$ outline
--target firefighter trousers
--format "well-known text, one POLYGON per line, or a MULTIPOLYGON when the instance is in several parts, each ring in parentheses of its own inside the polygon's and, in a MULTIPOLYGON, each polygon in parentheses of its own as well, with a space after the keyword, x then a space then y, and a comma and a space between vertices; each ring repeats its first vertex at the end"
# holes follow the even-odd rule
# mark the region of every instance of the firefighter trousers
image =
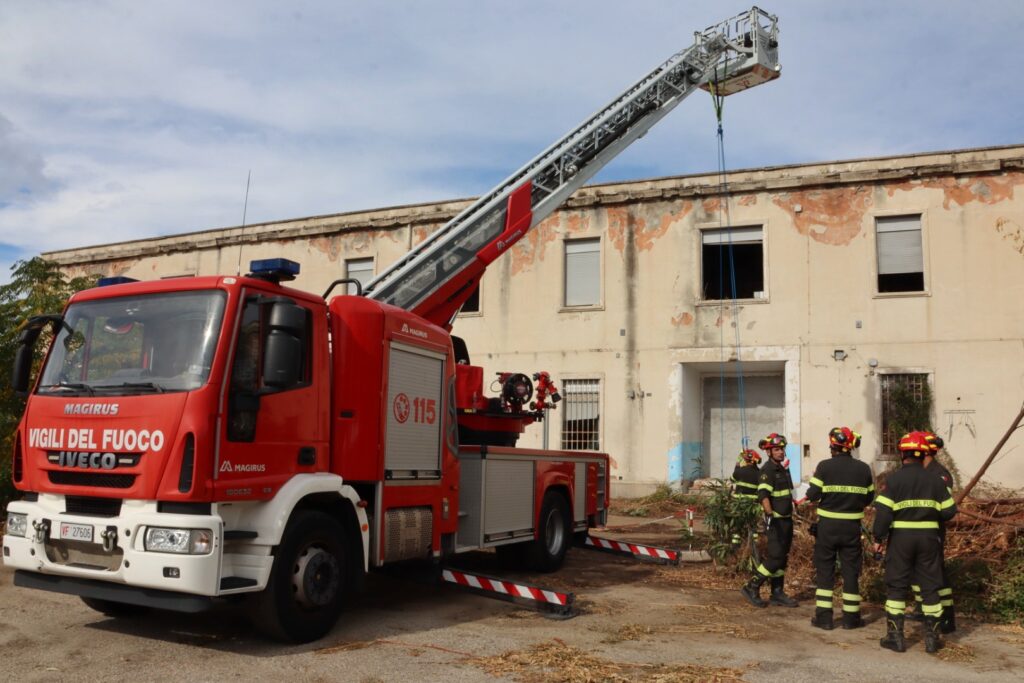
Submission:
POLYGON ((757 573, 766 578, 783 578, 788 561, 788 555, 793 541, 793 522, 791 518, 772 518, 767 533, 767 547, 764 559, 756 567, 757 573))
POLYGON ((845 520, 825 518, 819 518, 813 556, 816 573, 816 608, 832 611, 833 605, 833 590, 835 585, 836 563, 838 557, 843 584, 842 595, 842 608, 844 613, 859 613, 861 600, 859 592, 859 576, 862 568, 863 556, 860 520, 845 520))
POLYGON ((939 592, 943 583, 942 556, 942 543, 937 530, 908 530, 896 529, 891 532, 887 551, 885 573, 886 595, 886 611, 889 615, 902 616, 906 608, 906 599, 911 583, 911 578, 915 578, 920 586, 922 599, 922 611, 926 617, 940 618, 942 608, 939 592))
MULTIPOLYGON (((952 587, 951 587, 945 563, 945 541, 946 535, 944 525, 940 529, 940 538, 942 545, 942 561, 941 565, 942 573, 942 583, 939 593, 943 610, 952 610, 954 604, 952 587)), ((915 582, 912 586, 913 594, 916 602, 920 605, 923 602, 921 593, 920 582, 915 578, 915 582)))

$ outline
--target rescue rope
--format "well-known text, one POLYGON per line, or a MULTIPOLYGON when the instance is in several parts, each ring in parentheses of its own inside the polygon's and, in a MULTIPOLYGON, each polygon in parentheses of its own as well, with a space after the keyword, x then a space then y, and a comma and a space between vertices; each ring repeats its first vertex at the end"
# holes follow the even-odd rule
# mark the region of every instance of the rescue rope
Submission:
MULTIPOLYGON (((723 113, 724 95, 718 93, 717 80, 708 84, 717 120, 717 133, 719 188, 719 225, 724 225, 726 230, 731 309, 730 312, 735 333, 736 372, 741 433, 741 445, 744 450, 749 447, 749 438, 745 406, 745 386, 742 362, 738 302, 731 218, 729 210, 729 191, 726 173, 726 163, 724 146, 723 113)), ((726 353, 725 331, 724 260, 723 250, 719 249, 719 270, 720 362, 720 406, 723 415, 720 421, 720 464, 724 475, 726 471, 725 440, 725 382, 728 359, 726 353)))

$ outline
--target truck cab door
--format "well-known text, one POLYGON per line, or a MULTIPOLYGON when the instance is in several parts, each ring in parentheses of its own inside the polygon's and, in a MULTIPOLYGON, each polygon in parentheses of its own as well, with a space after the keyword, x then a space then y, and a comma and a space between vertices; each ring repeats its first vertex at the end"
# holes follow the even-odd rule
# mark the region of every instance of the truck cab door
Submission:
POLYGON ((215 487, 221 498, 262 499, 272 497, 281 486, 296 473, 323 470, 328 457, 327 446, 326 377, 317 377, 317 369, 327 367, 318 356, 322 351, 315 342, 321 337, 326 338, 324 314, 290 298, 245 291, 236 322, 235 339, 230 369, 226 382, 219 429, 219 447, 215 465, 215 487))

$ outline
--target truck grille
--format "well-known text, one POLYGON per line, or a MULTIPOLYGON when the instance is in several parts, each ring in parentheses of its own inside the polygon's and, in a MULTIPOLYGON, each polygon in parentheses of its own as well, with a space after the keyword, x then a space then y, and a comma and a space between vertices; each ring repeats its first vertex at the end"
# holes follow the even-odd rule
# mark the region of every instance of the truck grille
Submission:
POLYGON ((120 514, 122 501, 121 499, 115 499, 97 498, 81 496, 66 496, 65 501, 67 513, 87 516, 106 517, 116 517, 120 514))
POLYGON ((54 484, 74 486, 97 487, 125 489, 130 487, 135 483, 136 474, 105 474, 68 471, 48 471, 49 481, 54 484))

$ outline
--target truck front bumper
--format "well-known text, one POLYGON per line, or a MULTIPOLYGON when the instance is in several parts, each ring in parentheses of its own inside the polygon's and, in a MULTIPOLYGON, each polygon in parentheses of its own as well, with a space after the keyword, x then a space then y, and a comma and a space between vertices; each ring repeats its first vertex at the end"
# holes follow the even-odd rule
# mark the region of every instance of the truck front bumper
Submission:
POLYGON ((13 582, 15 586, 38 589, 84 597, 187 613, 198 613, 213 607, 217 599, 204 596, 189 595, 160 589, 140 588, 90 579, 43 574, 21 570, 16 570, 13 582))
POLYGON ((223 521, 215 511, 210 514, 187 514, 159 512, 156 502, 124 500, 118 516, 104 517, 67 513, 63 496, 39 494, 37 502, 17 501, 9 504, 7 512, 27 514, 27 531, 24 537, 3 535, 3 560, 5 565, 17 569, 16 584, 115 601, 176 609, 170 604, 174 595, 179 593, 183 611, 197 611, 193 597, 222 595, 223 521), (146 530, 152 527, 209 530, 213 533, 210 551, 204 554, 183 554, 146 550, 146 530), (86 527, 92 527, 92 541, 61 538, 62 525, 76 525, 80 534, 87 535, 86 527), (143 603, 148 590, 150 599, 143 603))

